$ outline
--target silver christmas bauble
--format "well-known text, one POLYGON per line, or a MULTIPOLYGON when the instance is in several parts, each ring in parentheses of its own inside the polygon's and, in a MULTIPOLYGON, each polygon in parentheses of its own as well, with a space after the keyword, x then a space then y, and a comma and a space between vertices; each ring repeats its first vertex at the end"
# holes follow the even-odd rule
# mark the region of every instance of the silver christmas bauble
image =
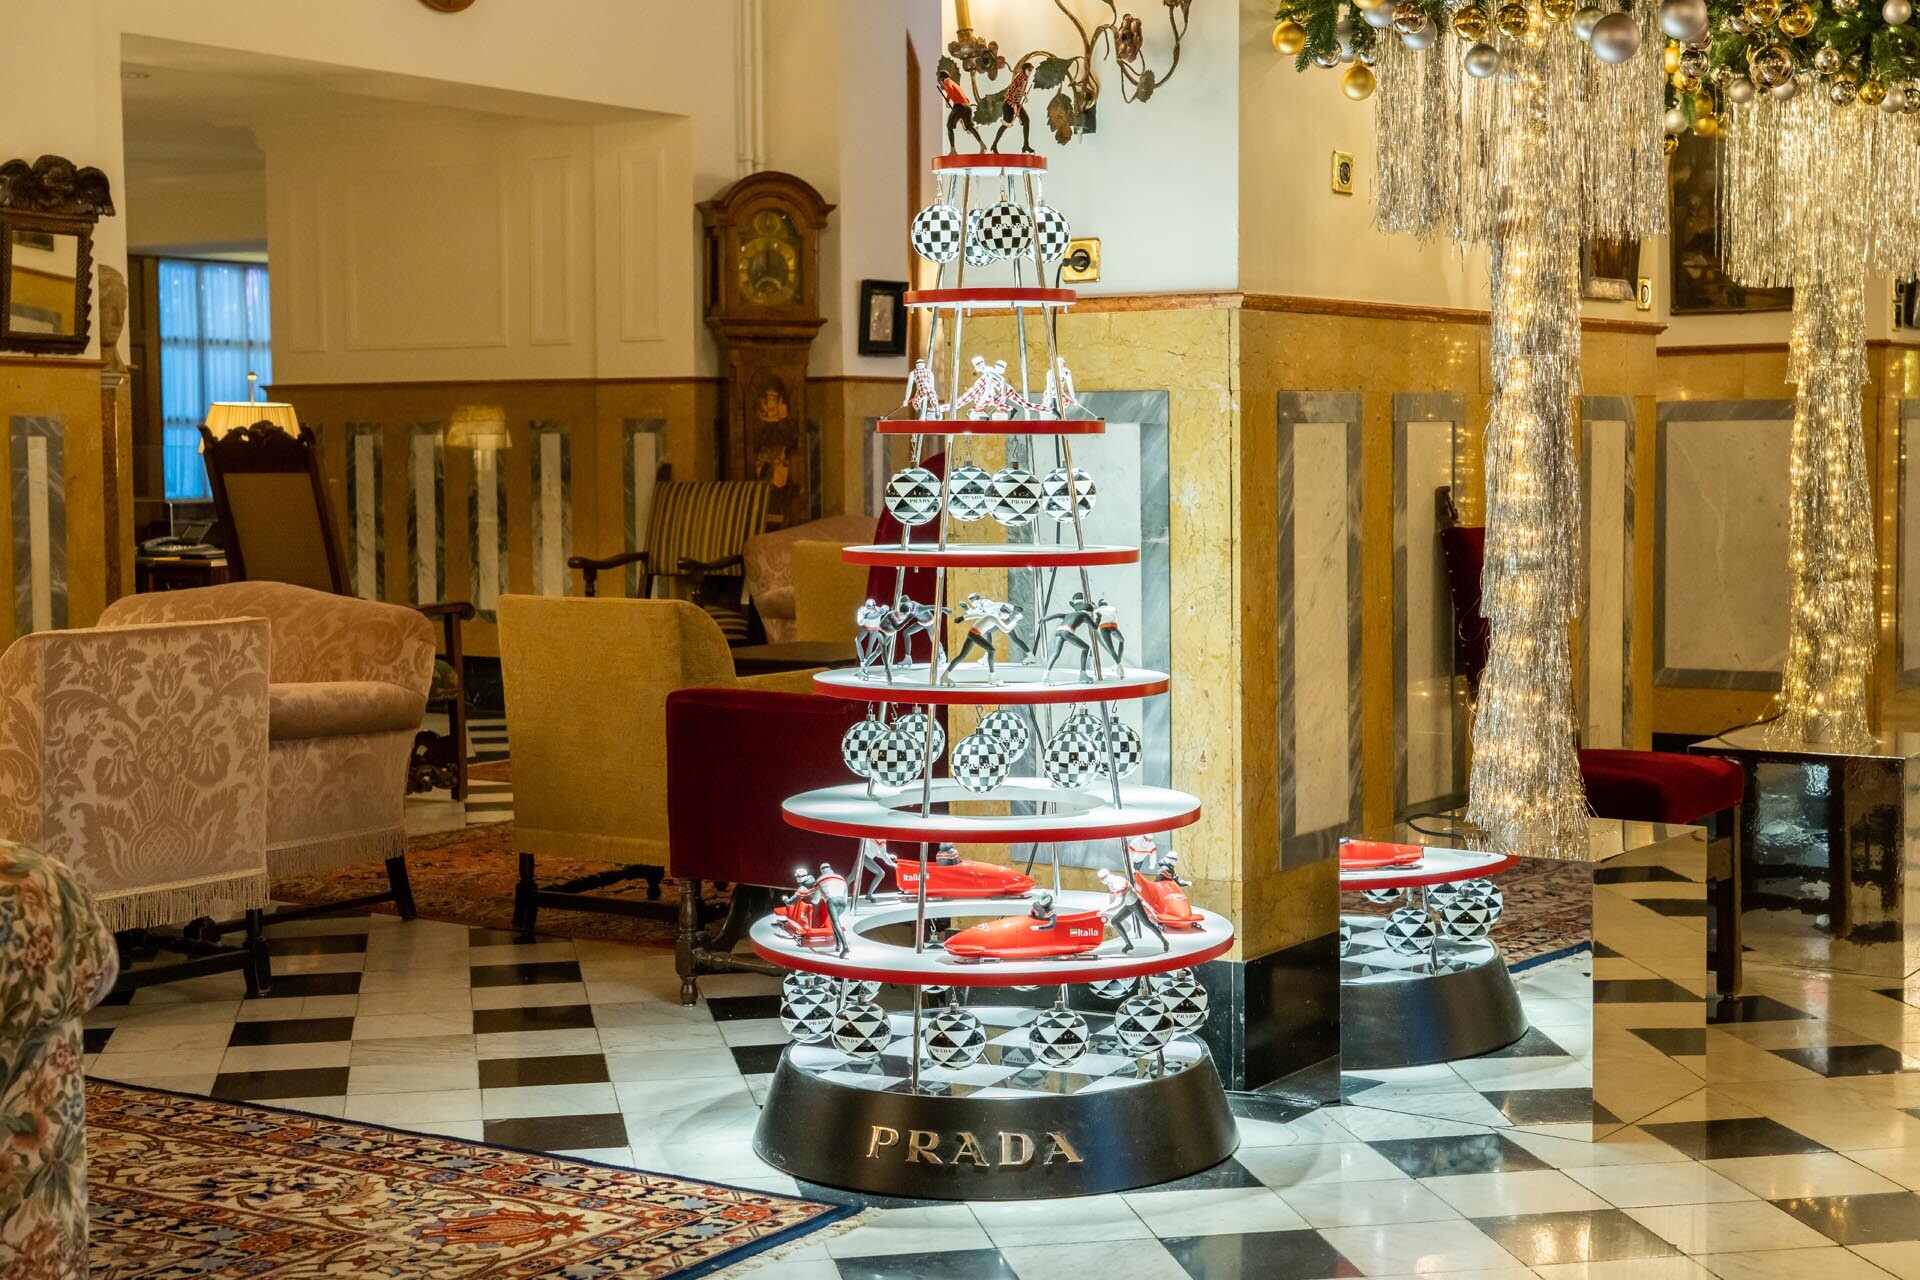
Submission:
POLYGON ((1362 11, 1362 18, 1368 25, 1376 29, 1385 29, 1393 25, 1394 19, 1395 5, 1391 3, 1383 3, 1373 8, 1362 11))
POLYGON ((1432 919, 1424 909, 1404 907, 1391 913, 1382 931, 1388 947, 1395 952, 1404 955, 1414 955, 1427 952, 1437 935, 1432 919))
POLYGON ((846 1003, 832 1019, 831 1035, 835 1047, 851 1058, 866 1060, 878 1057, 891 1040, 888 1014, 876 1004, 868 1001, 846 1003))
POLYGON ((1856 99, 1858 91, 1857 82, 1843 77, 1834 79, 1828 86, 1830 100, 1841 107, 1852 104, 1856 99))
POLYGON ((1069 478, 1065 468, 1054 468, 1043 480, 1044 512, 1055 521, 1065 523, 1073 520, 1075 505, 1083 518, 1093 511, 1097 494, 1097 487, 1091 475, 1083 469, 1075 467, 1072 476, 1073 501, 1069 501, 1069 478))
POLYGON ((1134 978, 1124 978, 1095 981, 1087 984, 1088 991, 1097 998, 1111 1001, 1123 999, 1132 994, 1138 984, 1134 978))
POLYGON ((1813 58, 1813 68, 1821 74, 1829 75, 1839 70, 1842 60, 1838 50, 1829 45, 1817 50, 1813 58))
POLYGON ((962 740, 955 746, 950 759, 950 774, 967 790, 978 793, 990 791, 1006 779, 1010 768, 1010 762, 1004 747, 998 740, 977 731, 962 740))
POLYGON ((1911 19, 1913 11, 1911 0, 1885 0, 1882 9, 1882 18, 1890 25, 1904 25, 1911 19))
POLYGON ((1016 761, 1025 755, 1031 744, 1031 731, 1026 720, 1020 713, 1008 708, 1001 708, 987 714, 979 721, 976 732, 987 736, 1000 743, 1009 761, 1016 761))
POLYGON ((1672 39, 1687 43, 1697 42, 1705 36, 1708 23, 1708 11, 1704 0, 1662 0, 1659 9, 1659 24, 1663 32, 1672 39))
POLYGON ((1920 78, 1905 80, 1898 88, 1903 100, 1903 108, 1905 112, 1910 113, 1920 112, 1920 78))
POLYGON ((1770 90, 1771 95, 1778 100, 1787 100, 1796 96, 1799 87, 1797 79, 1789 78, 1773 86, 1770 90))
POLYGON ((1037 1061, 1047 1067, 1062 1068, 1073 1065, 1086 1053, 1090 1039, 1090 1030, 1085 1018, 1061 1004, 1040 1013, 1028 1027, 1028 1043, 1037 1061))
POLYGON ((1064 728, 1047 743, 1042 760, 1044 772, 1050 781, 1063 788, 1076 788, 1098 774, 1105 760, 1104 748, 1097 744, 1092 736, 1073 728, 1064 728))
POLYGON ((870 777, 872 751, 889 731, 886 725, 875 719, 864 719, 851 726, 843 736, 841 747, 844 762, 850 771, 861 777, 870 777))
POLYGON ((1338 65, 1340 61, 1340 54, 1334 50, 1325 50, 1313 55, 1312 61, 1318 66, 1324 69, 1330 69, 1338 65))
POLYGON ((1432 21, 1422 14, 1420 25, 1411 31, 1402 31, 1401 39, 1406 48, 1416 51, 1430 49, 1437 39, 1438 32, 1432 21))
POLYGON ((1114 1031, 1122 1046, 1135 1055, 1158 1051, 1174 1038, 1180 1028, 1169 1012, 1158 1000, 1148 996, 1135 996, 1123 1002, 1114 1015, 1114 1031))
POLYGON ((1589 41, 1595 26, 1605 14, 1598 7, 1588 6, 1577 10, 1572 19, 1572 28, 1577 38, 1584 42, 1589 41))
POLYGON ((926 745, 922 736, 909 731, 896 722, 895 726, 876 741, 869 751, 867 776, 876 784, 889 787, 904 786, 920 777, 926 762, 926 745))
POLYGON ((1497 49, 1490 44, 1482 42, 1470 46, 1462 57, 1462 66, 1471 77, 1482 79, 1491 77, 1498 71, 1500 64, 1500 55, 1497 49))
POLYGON ((937 719, 922 710, 916 710, 899 716, 894 723, 894 728, 911 734, 916 742, 925 744, 926 754, 935 759, 946 750, 946 736, 937 719), (931 737, 930 745, 925 743, 929 733, 931 737))
POLYGON ((969 463, 954 469, 948 481, 948 511, 954 519, 962 521, 977 521, 988 515, 991 503, 991 475, 979 466, 969 463))
POLYGON ((886 508, 903 526, 916 527, 930 522, 939 516, 941 496, 941 480, 930 471, 920 466, 912 466, 895 473, 888 481, 884 498, 886 508))
POLYGON ((835 1023, 834 999, 830 989, 817 989, 788 994, 781 1002, 779 1013, 780 1021, 791 1039, 800 1044, 815 1044, 826 1040, 832 1035, 835 1023))
POLYGON ((1673 108, 1666 111, 1664 118, 1664 129, 1668 134, 1676 136, 1683 134, 1689 129, 1689 123, 1683 111, 1678 108, 1673 108))
POLYGON ((1858 11, 1860 4, 1860 0, 1831 0, 1832 6, 1835 12, 1842 15, 1848 15, 1858 11))
POLYGON ((922 1037, 922 1044, 926 1057, 936 1066, 949 1069, 961 1069, 977 1063, 983 1056, 986 1044, 986 1034, 979 1018, 969 1010, 951 1004, 932 1017, 922 1037))
POLYGON ((1416 6, 1408 5, 1403 8, 1397 6, 1392 16, 1392 25, 1397 32, 1403 35, 1412 33, 1429 20, 1416 6))
POLYGON ((1897 86, 1890 87, 1880 104, 1880 109, 1884 112, 1890 114, 1896 114, 1902 111, 1904 107, 1904 90, 1897 86))
POLYGON ((1709 69, 1709 56, 1705 48, 1688 47, 1681 50, 1678 60, 1680 74, 1697 79, 1705 78, 1709 69))
POLYGON ((1641 37, 1637 21, 1627 13, 1615 12, 1604 15, 1595 25, 1589 38, 1589 44, 1595 56, 1605 62, 1615 64, 1622 63, 1633 57, 1640 47, 1641 37))
POLYGON ((1725 88, 1725 94, 1729 102, 1743 104, 1751 102, 1756 94, 1755 84, 1745 76, 1737 76, 1729 80, 1725 88))
POLYGON ((990 513, 995 520, 1008 527, 1022 526, 1031 522, 1043 499, 1040 483, 1031 473, 1018 466, 1007 466, 995 473, 990 483, 990 513))
POLYGON ((1744 11, 1731 14, 1726 20, 1727 27, 1736 34, 1745 35, 1750 33, 1753 28, 1753 24, 1744 11))

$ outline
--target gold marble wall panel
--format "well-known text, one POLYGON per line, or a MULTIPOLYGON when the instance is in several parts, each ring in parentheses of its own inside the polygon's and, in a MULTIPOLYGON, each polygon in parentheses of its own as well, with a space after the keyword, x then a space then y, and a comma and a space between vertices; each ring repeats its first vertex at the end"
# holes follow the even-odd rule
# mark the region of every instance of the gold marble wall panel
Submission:
MULTIPOLYGON (((104 541, 106 497, 102 481, 105 446, 102 427, 101 364, 96 360, 0 356, 0 426, 18 419, 48 419, 58 423, 60 466, 63 483, 65 626, 91 626, 106 604, 108 563, 104 541)), ((0 541, 0 582, 14 583, 17 550, 11 537, 0 541)), ((0 528, 13 529, 16 481, 0 488, 0 528)), ((13 609, 7 609, 0 625, 0 635, 9 643, 19 632, 13 609)), ((117 522, 123 538, 130 538, 130 519, 117 522)), ((123 457, 116 473, 123 478, 129 472, 123 457)))

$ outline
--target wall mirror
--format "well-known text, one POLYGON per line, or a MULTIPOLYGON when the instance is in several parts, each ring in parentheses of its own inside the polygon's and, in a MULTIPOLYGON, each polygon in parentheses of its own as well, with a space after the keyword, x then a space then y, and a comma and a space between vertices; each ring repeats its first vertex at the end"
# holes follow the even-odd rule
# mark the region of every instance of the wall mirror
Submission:
POLYGON ((63 157, 43 156, 36 161, 11 160, 0 166, 0 349, 48 353, 84 352, 89 341, 92 292, 91 232, 98 217, 113 214, 107 179, 99 169, 77 167, 63 157))

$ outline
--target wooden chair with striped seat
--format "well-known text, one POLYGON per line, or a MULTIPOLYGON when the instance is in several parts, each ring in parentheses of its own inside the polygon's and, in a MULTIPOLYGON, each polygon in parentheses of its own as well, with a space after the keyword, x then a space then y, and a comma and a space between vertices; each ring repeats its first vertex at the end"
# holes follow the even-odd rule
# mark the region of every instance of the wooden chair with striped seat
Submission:
POLYGON ((596 597, 598 574, 630 566, 639 568, 632 592, 636 598, 687 599, 712 616, 731 646, 748 641, 749 617, 744 581, 744 551, 747 541, 765 529, 771 488, 763 481, 672 481, 663 474, 654 488, 644 547, 603 558, 572 556, 567 567, 581 571, 584 596, 596 597))

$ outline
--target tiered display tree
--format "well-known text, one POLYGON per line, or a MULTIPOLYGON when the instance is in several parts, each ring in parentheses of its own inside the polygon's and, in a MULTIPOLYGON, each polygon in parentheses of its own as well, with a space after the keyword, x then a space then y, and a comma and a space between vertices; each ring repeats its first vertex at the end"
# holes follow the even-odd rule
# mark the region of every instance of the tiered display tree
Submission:
POLYGON ((818 693, 869 704, 842 745, 852 782, 788 798, 784 815, 795 827, 850 839, 848 867, 799 868, 793 898, 751 931, 756 952, 788 968, 780 1013, 790 1033, 755 1138, 763 1159, 806 1180, 893 1196, 1013 1199, 1106 1192, 1179 1178, 1226 1159, 1238 1140, 1215 1069, 1198 1033, 1209 1007, 1194 968, 1231 948, 1230 922, 1189 904, 1168 834, 1197 820, 1194 796, 1129 780, 1146 754, 1139 732, 1113 713, 1117 702, 1166 694, 1168 675, 1128 665, 1122 621, 1099 589, 1101 573, 1139 562, 1138 547, 1089 544, 1083 526, 1099 497, 1095 478, 1073 464, 1072 440, 1105 428, 1079 404, 1058 340, 1057 316, 1076 296, 1056 279, 1070 239, 1066 219, 1042 200, 1045 161, 1035 155, 949 154, 933 162, 940 198, 913 219, 912 244, 939 269, 933 286, 906 295, 931 320, 902 405, 878 430, 909 438, 909 463, 889 478, 885 504, 904 529, 899 542, 846 548, 849 562, 891 569, 891 592, 858 610, 859 666, 817 676, 818 693), (1099 889, 1063 888, 1058 845, 1100 850, 1099 889), (1013 313, 1011 349, 983 350, 965 328, 974 309, 1013 313), (1025 868, 960 856, 965 846, 1030 847, 1025 868), (1014 570, 1032 574, 1031 617, 1004 585, 1014 570), (1029 334, 1044 352, 1044 369, 1029 367, 1029 334))

